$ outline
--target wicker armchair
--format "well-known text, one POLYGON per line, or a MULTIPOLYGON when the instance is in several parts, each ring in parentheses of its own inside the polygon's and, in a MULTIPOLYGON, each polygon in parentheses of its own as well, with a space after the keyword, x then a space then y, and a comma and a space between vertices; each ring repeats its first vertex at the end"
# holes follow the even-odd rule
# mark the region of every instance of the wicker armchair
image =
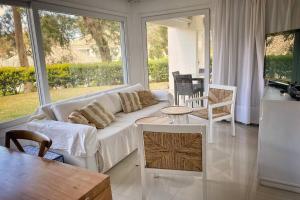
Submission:
POLYGON ((165 173, 197 176, 201 175, 203 180, 203 196, 206 196, 206 169, 205 165, 206 161, 205 146, 205 127, 200 125, 193 124, 178 125, 168 124, 164 125, 154 124, 139 124, 138 126, 141 133, 139 140, 139 148, 141 168, 142 194, 142 199, 146 200, 146 184, 145 175, 146 171, 156 174, 165 173))
POLYGON ((210 84, 208 88, 208 96, 205 96, 197 98, 190 99, 186 101, 186 106, 195 108, 192 115, 209 121, 208 143, 213 143, 213 134, 212 130, 213 122, 229 119, 231 119, 232 132, 232 136, 235 136, 235 131, 234 114, 236 94, 236 87, 232 86, 218 85, 210 84), (207 107, 199 107, 199 100, 206 100, 207 107))

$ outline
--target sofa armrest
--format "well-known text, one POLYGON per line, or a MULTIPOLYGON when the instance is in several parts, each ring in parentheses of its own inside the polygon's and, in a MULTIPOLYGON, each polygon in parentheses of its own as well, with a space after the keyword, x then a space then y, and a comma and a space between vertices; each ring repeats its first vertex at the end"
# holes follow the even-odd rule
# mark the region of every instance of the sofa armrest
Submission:
POLYGON ((152 90, 153 95, 155 96, 158 101, 169 101, 170 105, 173 105, 174 103, 174 99, 173 95, 169 92, 165 90, 152 90))
POLYGON ((26 124, 28 130, 35 131, 39 132, 46 135, 52 139, 52 146, 49 148, 65 151, 71 155, 83 157, 92 156, 99 150, 100 144, 97 139, 97 129, 94 127, 85 125, 68 123, 69 122, 63 122, 52 120, 34 120, 26 124))

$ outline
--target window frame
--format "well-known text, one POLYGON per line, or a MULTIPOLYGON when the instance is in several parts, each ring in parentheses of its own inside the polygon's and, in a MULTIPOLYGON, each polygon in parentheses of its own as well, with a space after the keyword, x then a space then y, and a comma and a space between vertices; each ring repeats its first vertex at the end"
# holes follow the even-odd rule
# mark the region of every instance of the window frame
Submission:
POLYGON ((118 21, 121 25, 120 27, 121 53, 121 57, 123 72, 123 78, 124 84, 128 84, 128 58, 127 54, 128 50, 127 39, 127 18, 124 16, 115 15, 83 8, 81 9, 72 7, 64 6, 60 6, 52 4, 36 2, 32 2, 30 8, 31 11, 35 17, 30 20, 30 23, 34 23, 36 20, 35 27, 36 35, 39 40, 39 46, 41 46, 41 50, 37 52, 38 59, 42 61, 41 63, 39 76, 42 78, 39 80, 42 87, 41 95, 42 94, 41 100, 43 100, 41 105, 52 103, 51 99, 49 87, 48 82, 48 76, 46 81, 45 78, 45 72, 47 76, 46 64, 44 54, 42 46, 43 41, 42 40, 41 26, 38 12, 41 10, 66 14, 91 17, 102 19, 118 21), (43 53, 38 53, 42 51, 43 53))
MULTIPOLYGON (((77 8, 70 6, 55 5, 55 4, 36 2, 22 2, 15 0, 0 0, 0 5, 18 6, 26 8, 26 12, 31 43, 33 54, 33 58, 37 83, 38 94, 39 98, 40 106, 48 104, 52 102, 51 100, 48 81, 45 58, 43 49, 41 27, 39 15, 39 10, 43 10, 62 13, 67 14, 83 16, 117 21, 121 24, 120 28, 121 52, 121 58, 123 70, 123 77, 124 85, 129 83, 128 76, 128 65, 129 61, 128 56, 128 42, 127 15, 119 15, 114 13, 110 13, 99 10, 94 10, 91 8, 82 7, 84 8, 77 8)), ((8 121, 4 122, 0 122, 0 129, 5 129, 11 127, 20 125, 26 122, 33 113, 8 121)), ((81 97, 79 96, 74 98, 81 97)))

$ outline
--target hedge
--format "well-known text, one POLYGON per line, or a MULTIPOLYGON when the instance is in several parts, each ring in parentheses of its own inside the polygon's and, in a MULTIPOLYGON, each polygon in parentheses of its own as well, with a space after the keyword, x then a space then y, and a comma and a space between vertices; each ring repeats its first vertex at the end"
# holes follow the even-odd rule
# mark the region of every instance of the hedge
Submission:
POLYGON ((291 55, 269 55, 271 56, 267 56, 265 60, 265 74, 266 78, 268 78, 272 80, 278 80, 286 82, 291 82, 293 63, 293 56, 291 55))
MULTIPOLYGON (((65 87, 92 86, 109 85, 118 85, 123 83, 123 71, 121 63, 122 62, 116 61, 115 62, 105 63, 98 63, 76 64, 68 63, 49 65, 47 66, 48 80, 50 88, 65 87)), ((34 69, 34 67, 0 67, 0 91, 3 96, 11 94, 17 94, 23 91, 21 89, 26 82, 36 83, 36 79, 34 69)), ((164 58, 159 60, 153 60, 149 61, 149 70, 151 81, 157 82, 168 81, 168 60, 164 58)))
POLYGON ((148 62, 149 72, 149 76, 150 82, 164 82, 168 81, 169 76, 168 65, 168 58, 161 58, 163 59, 151 60, 148 62))

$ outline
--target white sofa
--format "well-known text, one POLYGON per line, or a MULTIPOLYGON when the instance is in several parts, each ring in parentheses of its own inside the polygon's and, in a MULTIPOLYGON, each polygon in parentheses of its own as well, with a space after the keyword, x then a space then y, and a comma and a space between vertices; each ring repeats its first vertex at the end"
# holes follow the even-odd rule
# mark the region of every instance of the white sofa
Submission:
POLYGON ((105 172, 127 156, 137 148, 137 132, 134 123, 139 118, 158 114, 162 108, 173 104, 173 96, 168 92, 160 90, 152 91, 159 101, 159 104, 144 108, 138 111, 126 114, 122 112, 121 103, 119 97, 118 92, 128 92, 144 90, 142 85, 138 84, 131 86, 126 86, 73 99, 46 105, 38 109, 37 116, 46 116, 45 120, 35 119, 27 123, 28 130, 38 131, 49 136, 53 141, 51 149, 64 155, 65 162, 74 165, 101 172, 105 172), (116 121, 111 124, 107 127, 103 129, 97 129, 91 126, 78 124, 74 124, 67 122, 67 117, 73 110, 78 109, 87 104, 96 100, 98 101, 108 109, 114 113, 116 117, 116 121))

